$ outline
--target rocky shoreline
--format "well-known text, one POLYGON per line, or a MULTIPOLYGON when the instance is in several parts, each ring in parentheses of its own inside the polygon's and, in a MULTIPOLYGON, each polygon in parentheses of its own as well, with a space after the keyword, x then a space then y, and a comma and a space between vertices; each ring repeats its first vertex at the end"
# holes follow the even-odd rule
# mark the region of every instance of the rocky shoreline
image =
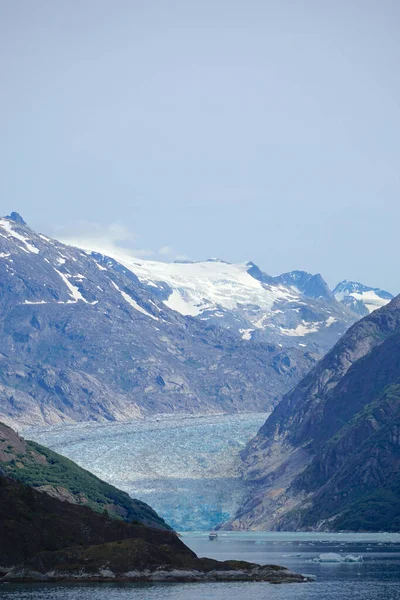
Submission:
POLYGON ((104 568, 94 572, 88 572, 83 569, 79 571, 53 571, 41 572, 31 569, 18 567, 13 569, 2 578, 0 582, 27 583, 52 583, 57 582, 70 583, 80 581, 97 583, 124 582, 169 582, 173 583, 208 582, 264 582, 274 584, 311 582, 311 578, 293 572, 286 568, 273 565, 262 566, 250 564, 246 567, 230 569, 228 563, 219 563, 219 565, 226 565, 224 569, 213 569, 208 571, 193 569, 165 569, 161 568, 153 570, 135 571, 128 571, 124 573, 116 573, 109 568, 104 568))

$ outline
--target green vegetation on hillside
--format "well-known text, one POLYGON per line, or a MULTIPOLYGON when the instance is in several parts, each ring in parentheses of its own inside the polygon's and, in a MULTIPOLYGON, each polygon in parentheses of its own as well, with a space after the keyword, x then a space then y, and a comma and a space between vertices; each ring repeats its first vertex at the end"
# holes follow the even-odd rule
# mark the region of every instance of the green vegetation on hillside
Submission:
POLYGON ((31 487, 37 488, 48 493, 53 496, 72 503, 85 505, 100 513, 106 512, 112 517, 121 519, 127 522, 139 522, 155 527, 170 529, 163 519, 147 504, 137 499, 133 499, 126 493, 105 482, 67 458, 33 441, 26 441, 19 437, 12 429, 0 424, 0 462, 1 468, 5 475, 9 476, 31 487))
POLYGON ((339 517, 333 522, 332 526, 334 530, 370 531, 374 532, 385 531, 391 531, 396 532, 400 531, 400 486, 397 491, 389 490, 380 490, 364 496, 355 502, 339 517))

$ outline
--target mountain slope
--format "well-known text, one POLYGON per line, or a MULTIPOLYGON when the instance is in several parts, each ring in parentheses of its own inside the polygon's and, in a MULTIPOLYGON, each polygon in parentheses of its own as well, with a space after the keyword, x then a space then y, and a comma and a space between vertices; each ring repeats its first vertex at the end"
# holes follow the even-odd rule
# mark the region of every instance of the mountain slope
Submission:
POLYGON ((217 261, 192 265, 163 265, 163 270, 179 269, 174 290, 165 282, 156 281, 151 263, 121 262, 94 252, 89 253, 33 232, 19 215, 14 214, 0 220, 0 419, 14 426, 93 420, 119 420, 166 412, 204 413, 270 410, 277 400, 301 378, 356 317, 335 301, 310 298, 282 284, 267 285, 260 280, 269 277, 249 265, 227 265, 217 261), (194 286, 197 303, 207 290, 217 300, 196 318, 171 308, 171 296, 188 293, 189 286, 194 286), (180 279, 184 266, 206 274, 194 278, 186 274, 186 284, 180 279))
POLYGON ((399 514, 385 513, 389 497, 396 506, 400 506, 400 295, 390 303, 355 324, 309 374, 282 400, 243 454, 245 476, 253 492, 231 525, 235 527, 298 529, 323 527, 336 529, 341 528, 398 530, 400 526, 399 514))
POLYGON ((393 299, 393 295, 385 291, 378 288, 374 288, 355 282, 345 280, 336 285, 333 291, 334 297, 341 303, 349 308, 353 312, 361 316, 365 316, 369 314, 373 311, 385 305, 393 299))
POLYGON ((163 529, 170 529, 164 520, 158 516, 156 512, 143 502, 131 498, 128 494, 101 480, 72 461, 37 443, 25 440, 9 427, 0 422, 0 470, 7 476, 17 480, 51 496, 76 505, 85 505, 98 512, 106 511, 112 516, 129 522, 137 521, 152 527, 163 529))
POLYGON ((12 425, 54 423, 68 421, 127 419, 147 414, 176 411, 194 413, 266 410, 312 366, 319 353, 292 343, 285 348, 273 343, 246 342, 235 333, 183 315, 165 305, 157 288, 142 283, 134 273, 111 258, 85 252, 35 233, 23 224, 9 219, 0 219, 0 419, 12 425))

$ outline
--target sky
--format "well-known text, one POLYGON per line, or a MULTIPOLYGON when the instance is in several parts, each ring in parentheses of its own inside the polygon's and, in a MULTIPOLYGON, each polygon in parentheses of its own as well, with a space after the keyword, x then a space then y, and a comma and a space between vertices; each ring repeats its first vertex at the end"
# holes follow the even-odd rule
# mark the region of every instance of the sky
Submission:
POLYGON ((138 255, 156 260, 220 258, 234 263, 250 259, 271 275, 295 269, 321 273, 331 285, 346 278, 400 293, 398 249, 400 214, 400 2, 394 0, 93 0, 4 0, 0 1, 0 215, 18 210, 32 228, 48 235, 104 247, 125 246, 138 255))

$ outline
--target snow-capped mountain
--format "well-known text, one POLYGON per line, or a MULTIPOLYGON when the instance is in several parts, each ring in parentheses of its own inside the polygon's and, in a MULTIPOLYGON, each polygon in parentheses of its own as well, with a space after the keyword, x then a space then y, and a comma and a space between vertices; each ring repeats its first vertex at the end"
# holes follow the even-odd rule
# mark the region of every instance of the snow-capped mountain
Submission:
MULTIPOLYGON (((245 340, 235 331, 213 325, 210 321, 184 315, 167 305, 172 292, 166 284, 140 280, 134 272, 112 258, 86 252, 32 231, 17 214, 0 220, 0 419, 18 428, 22 425, 92 420, 121 420, 142 415, 165 412, 200 413, 251 411, 266 411, 312 367, 321 352, 316 344, 314 352, 289 339, 285 347, 279 343, 245 340)), ((241 277, 261 293, 262 285, 243 273, 241 277)))
MULTIPOLYGON (((298 271, 274 277, 265 274, 252 262, 232 264, 214 258, 203 262, 183 262, 165 263, 134 258, 125 254, 119 253, 114 256, 118 261, 137 276, 141 283, 157 295, 164 305, 179 313, 226 329, 241 336, 244 341, 272 342, 284 347, 298 346, 319 352, 328 350, 355 320, 356 316, 336 301, 322 277, 298 271)), ((94 252, 96 259, 107 264, 108 259, 94 252)))
POLYGON ((166 412, 198 413, 252 411, 268 411, 315 363, 358 317, 328 294, 315 291, 324 287, 322 277, 309 275, 270 277, 252 263, 230 264, 215 260, 196 263, 158 263, 125 256, 111 257, 70 246, 32 231, 17 213, 0 220, 0 418, 14 425, 93 420, 121 420, 142 415, 166 412))
POLYGON ((355 282, 345 280, 337 284, 333 291, 335 298, 341 303, 349 308, 355 313, 361 316, 365 316, 377 309, 389 303, 394 296, 389 292, 376 288, 371 287, 355 282))
POLYGON ((275 281, 296 289, 299 292, 309 297, 319 299, 324 299, 328 301, 333 301, 333 295, 327 284, 319 273, 314 275, 303 271, 296 270, 288 273, 286 273, 274 278, 275 281))

